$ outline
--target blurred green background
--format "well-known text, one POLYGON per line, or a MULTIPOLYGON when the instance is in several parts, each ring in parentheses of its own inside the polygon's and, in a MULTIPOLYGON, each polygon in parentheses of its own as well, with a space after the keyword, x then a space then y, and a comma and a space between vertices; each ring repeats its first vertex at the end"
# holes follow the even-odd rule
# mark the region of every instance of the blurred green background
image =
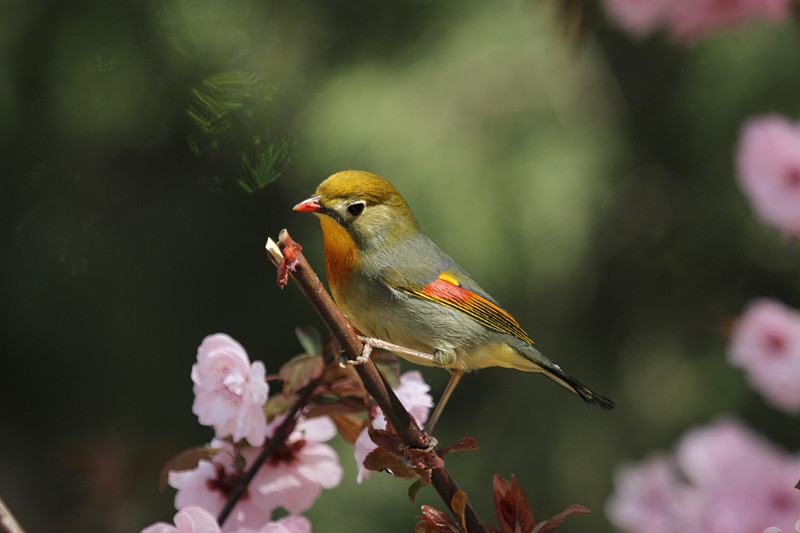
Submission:
MULTIPOLYGON (((449 456, 447 464, 484 519, 494 523, 491 475, 517 476, 539 520, 578 502, 593 513, 569 518, 559 532, 611 532, 602 510, 618 463, 670 445, 686 428, 732 412, 786 448, 798 449, 800 430, 795 420, 769 409, 725 361, 726 332, 732 319, 753 296, 772 296, 800 308, 799 247, 756 221, 734 181, 732 156, 741 123, 755 113, 780 112, 795 120, 800 114, 800 41, 793 25, 755 25, 714 35, 687 49, 659 37, 633 41, 599 17, 581 42, 565 37, 563 19, 551 2, 318 1, 190 0, 46 2, 0 1, 0 117, 2 352, 0 399, 0 495, 28 531, 124 532, 173 517, 172 491, 158 493, 158 471, 174 453, 212 438, 191 413, 190 369, 203 336, 222 331, 236 338, 272 372, 300 350, 293 327, 322 324, 294 286, 280 292, 262 244, 287 226, 322 273, 320 228, 314 218, 290 210, 332 172, 350 168, 369 170, 390 179, 406 197, 427 234, 475 276, 526 328, 542 351, 583 382, 618 402, 613 413, 591 408, 541 377, 497 368, 465 378, 438 426, 440 443, 472 435, 482 450, 449 456)), ((380 474, 357 486, 351 446, 336 438, 346 472, 341 488, 325 492, 308 514, 316 531, 411 531, 421 502, 444 507, 429 489, 412 505, 405 495, 408 483, 380 474)), ((448 374, 428 368, 423 372, 438 398, 448 374)))

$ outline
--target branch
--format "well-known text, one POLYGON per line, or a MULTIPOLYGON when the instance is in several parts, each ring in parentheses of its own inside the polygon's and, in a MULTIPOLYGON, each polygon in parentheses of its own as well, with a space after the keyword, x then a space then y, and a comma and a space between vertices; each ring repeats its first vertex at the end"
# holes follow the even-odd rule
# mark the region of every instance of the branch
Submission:
POLYGON ((11 512, 0 498, 0 533, 25 533, 11 512))
POLYGON ((299 413, 308 403, 314 391, 321 381, 320 376, 307 384, 300 394, 300 396, 286 415, 286 417, 278 427, 259 455, 243 476, 240 477, 231 492, 225 505, 218 515, 217 521, 221 527, 237 503, 245 493, 249 484, 259 469, 276 448, 286 441, 294 427, 299 413))
MULTIPOLYGON (((285 286, 287 275, 292 278, 315 309, 331 332, 339 341, 346 357, 351 360, 356 360, 361 354, 364 347, 352 325, 335 304, 310 266, 301 252, 301 248, 289 235, 285 229, 280 232, 277 246, 270 238, 267 243, 268 255, 279 271, 279 286, 285 286)), ((366 364, 354 366, 365 387, 381 408, 389 422, 407 447, 425 449, 430 443, 430 439, 419 427, 398 399, 389 385, 372 361, 368 360, 366 364)), ((432 484, 452 513, 452 498, 460 490, 447 470, 443 467, 432 471, 432 484)), ((473 533, 486 533, 487 529, 468 502, 464 511, 468 532, 473 533)))

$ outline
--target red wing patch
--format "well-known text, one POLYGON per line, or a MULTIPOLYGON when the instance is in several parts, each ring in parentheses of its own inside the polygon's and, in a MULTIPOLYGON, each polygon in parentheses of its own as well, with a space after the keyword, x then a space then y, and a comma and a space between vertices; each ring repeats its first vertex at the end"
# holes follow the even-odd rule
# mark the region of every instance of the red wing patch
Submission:
POLYGON ((421 290, 406 288, 398 288, 404 292, 457 309, 487 327, 496 331, 512 335, 530 344, 534 343, 513 317, 501 308, 488 300, 460 286, 454 277, 445 272, 421 290))

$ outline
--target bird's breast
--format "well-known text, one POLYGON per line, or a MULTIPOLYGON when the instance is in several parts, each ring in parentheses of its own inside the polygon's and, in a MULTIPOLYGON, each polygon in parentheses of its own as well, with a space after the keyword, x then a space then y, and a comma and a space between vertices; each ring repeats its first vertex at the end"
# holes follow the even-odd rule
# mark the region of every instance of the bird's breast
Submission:
POLYGON ((324 252, 327 278, 332 291, 340 293, 347 290, 348 281, 356 265, 358 258, 358 250, 350 234, 342 226, 332 219, 326 216, 319 216, 323 232, 324 252))

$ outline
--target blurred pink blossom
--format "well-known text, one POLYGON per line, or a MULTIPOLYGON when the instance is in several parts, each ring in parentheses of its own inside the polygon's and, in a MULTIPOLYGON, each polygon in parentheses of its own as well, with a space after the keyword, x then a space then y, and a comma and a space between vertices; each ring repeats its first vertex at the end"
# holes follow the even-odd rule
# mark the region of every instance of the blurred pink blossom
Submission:
MULTIPOLYGON (((287 440, 287 444, 271 455, 265 464, 256 475, 250 489, 258 494, 254 496, 255 503, 268 512, 278 507, 282 507, 291 513, 300 513, 311 507, 323 488, 329 489, 339 485, 344 474, 335 451, 325 443, 336 435, 336 426, 327 416, 310 419, 301 419, 287 440)), ((280 424, 284 417, 278 416, 270 425, 269 432, 280 424)))
POLYGON ((215 518, 205 510, 196 506, 190 506, 181 510, 175 515, 174 520, 175 527, 162 521, 143 529, 141 533, 220 533, 220 528, 215 518))
POLYGON ((606 504, 606 513, 610 521, 619 528, 630 532, 653 533, 672 533, 681 530, 677 521, 680 487, 671 460, 665 454, 657 453, 638 464, 626 463, 617 470, 614 480, 615 492, 606 504))
POLYGON ((605 8, 609 16, 619 26, 637 38, 642 38, 654 32, 666 23, 673 8, 673 3, 679 0, 604 0, 605 8))
POLYGON ((800 237, 800 125, 792 122, 779 115, 773 114, 753 118, 747 121, 742 128, 736 155, 736 164, 739 183, 757 215, 765 222, 795 237, 800 237))
MULTIPOLYGON (((427 421, 430 409, 433 405, 433 399, 429 393, 430 387, 424 380, 420 371, 408 371, 400 376, 400 383, 394 391, 402 404, 420 426, 427 421)), ((369 471, 363 466, 364 458, 377 447, 369 436, 367 426, 361 432, 355 442, 354 453, 358 469, 357 483, 361 483, 369 477, 369 471)), ((381 408, 377 408, 375 416, 371 423, 375 429, 384 429, 388 426, 381 408)))
POLYGON ((615 491, 607 503, 606 512, 610 521, 625 532, 635 533, 753 533, 774 525, 788 530, 794 526, 800 513, 800 491, 794 488, 800 475, 800 456, 785 454, 735 420, 725 419, 687 432, 681 440, 673 457, 656 456, 640 464, 621 468, 615 480, 615 491))
POLYGON ((675 40, 681 42, 689 42, 694 41, 712 32, 743 25, 753 20, 780 20, 788 17, 791 0, 676 0, 667 26, 668 31, 675 40))
POLYGON ((245 438, 253 446, 260 446, 264 441, 266 429, 266 420, 263 409, 267 399, 268 391, 263 363, 257 361, 251 364, 244 348, 232 338, 224 334, 215 334, 205 338, 198 349, 197 362, 192 368, 191 376, 194 386, 195 399, 192 410, 198 417, 201 424, 214 426, 217 438, 232 436, 235 442, 245 438))
POLYGON ((776 301, 765 299, 752 301, 737 322, 732 334, 728 352, 729 361, 735 366, 743 368, 751 385, 758 391, 773 405, 787 412, 795 414, 800 413, 800 312, 787 307, 776 301))
POLYGON ((659 29, 665 29, 674 40, 685 43, 694 41, 712 32, 742 25, 754 19, 781 20, 788 17, 792 0, 604 0, 605 7, 611 19, 622 28, 637 37, 644 37, 659 29))
POLYGON ((288 516, 277 521, 268 523, 258 530, 246 529, 241 529, 236 533, 311 533, 311 524, 307 518, 300 516, 288 516))
MULTIPOLYGON (((181 509, 190 506, 199 506, 215 516, 222 510, 233 488, 246 467, 250 466, 258 454, 259 449, 243 446, 238 450, 244 460, 244 465, 239 464, 237 450, 230 442, 215 439, 208 446, 222 450, 210 460, 200 460, 196 469, 168 472, 168 485, 178 489, 175 498, 175 507, 181 509)), ((224 524, 223 532, 232 532, 244 527, 258 529, 269 521, 271 509, 267 511, 256 503, 258 494, 252 482, 248 487, 246 494, 241 498, 224 524)))

